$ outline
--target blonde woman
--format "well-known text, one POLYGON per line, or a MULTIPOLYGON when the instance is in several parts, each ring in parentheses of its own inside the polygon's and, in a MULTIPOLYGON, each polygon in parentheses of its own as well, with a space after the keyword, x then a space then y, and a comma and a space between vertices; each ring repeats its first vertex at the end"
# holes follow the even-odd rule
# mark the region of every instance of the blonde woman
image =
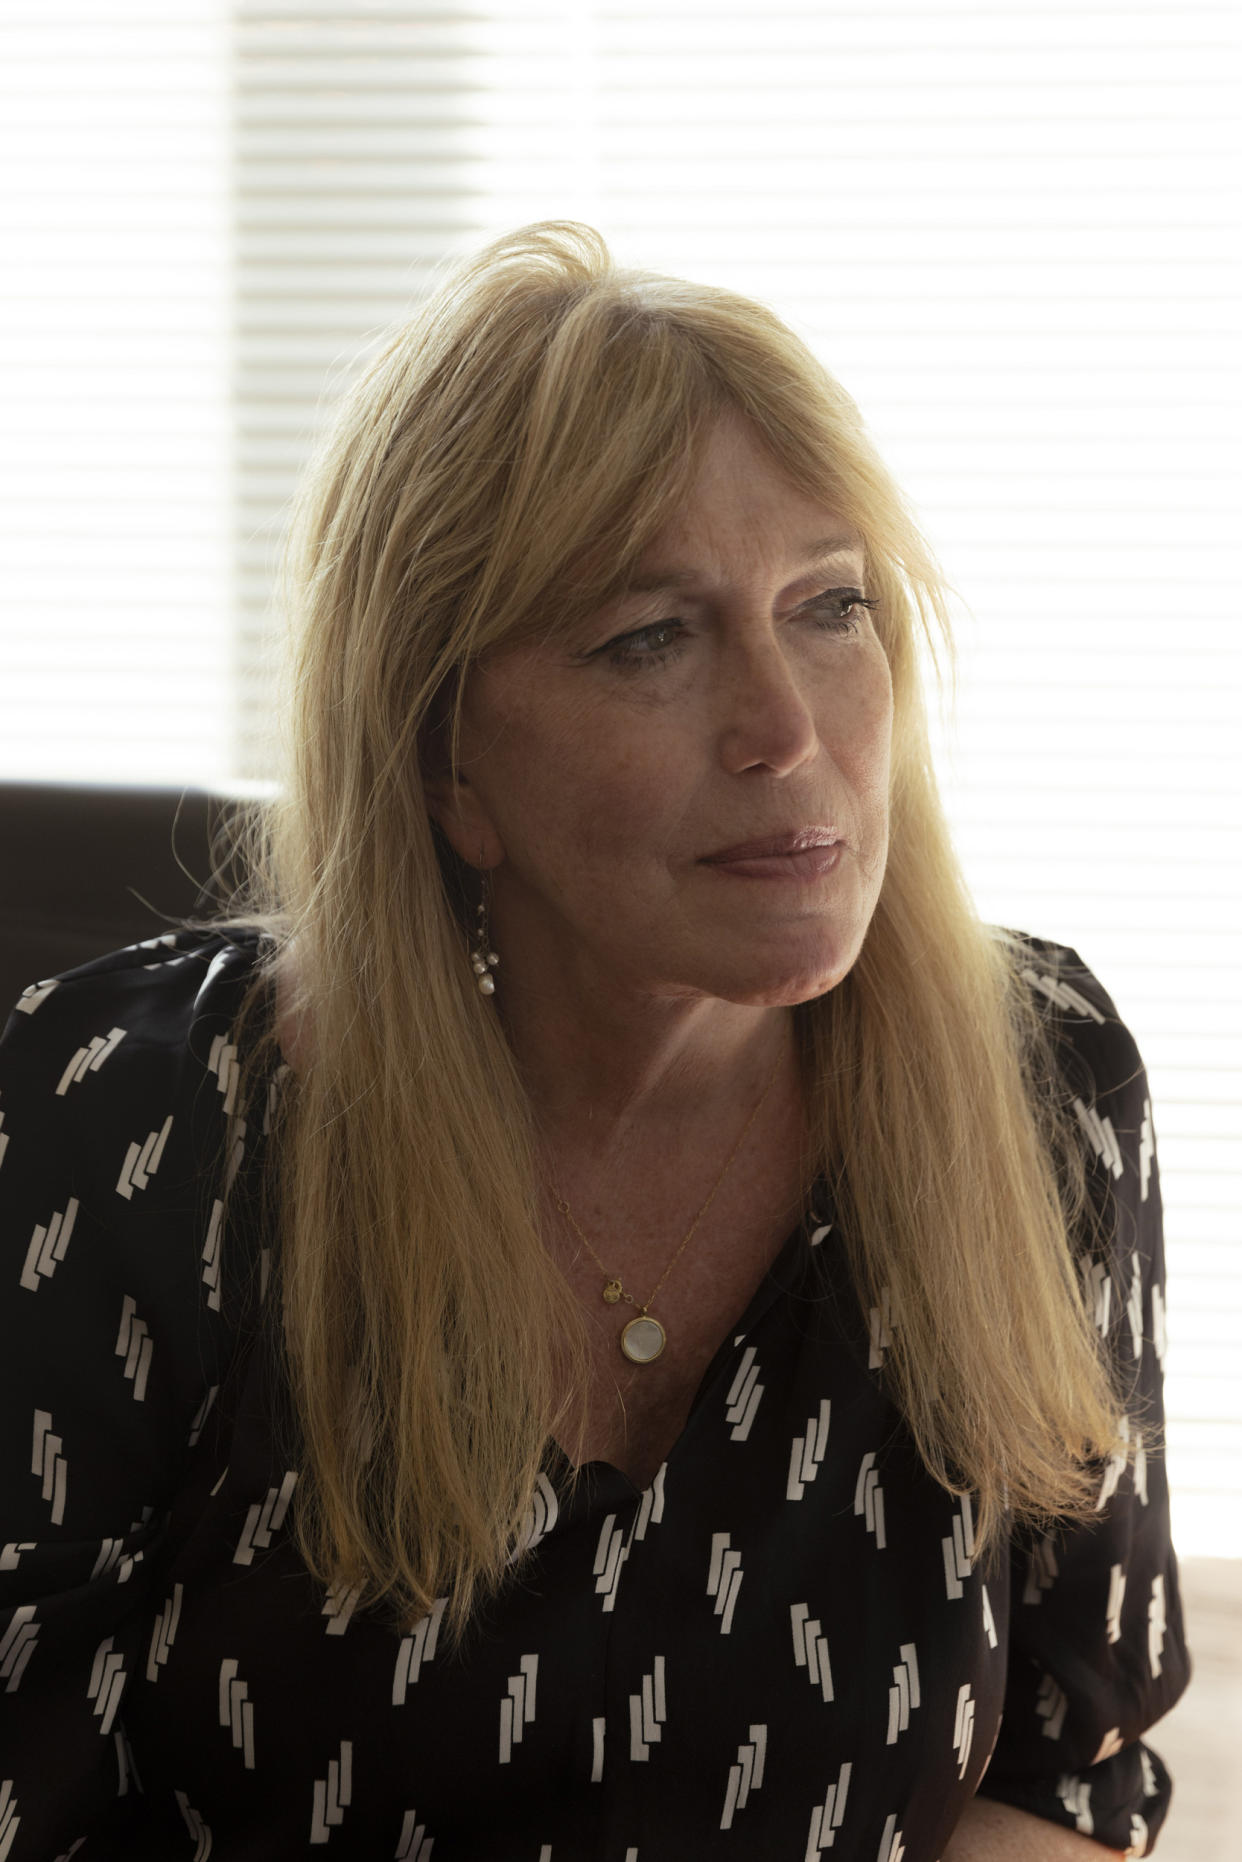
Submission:
POLYGON ((1139 1739, 1187 1679, 1161 1451, 1162 1255, 1151 1117, 1139 1055, 1101 987, 1071 951, 979 923, 956 870, 928 761, 915 654, 943 613, 935 567, 848 398, 770 312, 725 292, 617 270, 590 229, 553 223, 504 238, 461 269, 367 369, 304 482, 287 562, 296 629, 288 778, 265 823, 243 912, 27 990, 2 1046, 3 1496, 0 1856, 278 1858, 314 1853, 485 1862, 674 1862, 718 1856, 896 1862, 1146 1853, 1168 1806, 1168 1775, 1139 1739))

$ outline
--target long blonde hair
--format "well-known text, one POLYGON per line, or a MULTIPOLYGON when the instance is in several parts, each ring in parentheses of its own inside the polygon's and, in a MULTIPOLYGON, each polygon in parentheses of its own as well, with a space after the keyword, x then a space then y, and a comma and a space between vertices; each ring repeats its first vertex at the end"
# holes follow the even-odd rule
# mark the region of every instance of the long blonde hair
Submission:
POLYGON ((581 1316, 539 1236, 531 1112, 500 1025, 467 971, 461 869, 429 819, 421 778, 435 733, 454 735, 463 674, 487 651, 530 630, 562 627, 610 598, 688 490, 705 433, 723 413, 741 414, 793 483, 859 528, 895 693, 890 854, 879 902, 858 963, 838 988, 796 1010, 819 1166, 837 1186, 858 1301, 895 1315, 887 1378, 929 1471, 950 1490, 976 1493, 980 1541, 996 1545, 1006 1521, 1085 1512, 1094 1497, 1090 1460, 1115 1447, 1117 1408, 1079 1295, 1067 1236, 1087 1211, 1081 1148, 1059 1094, 1048 1033, 1019 974, 1030 953, 978 921, 952 853, 929 759, 917 656, 919 639, 948 641, 937 567, 847 395, 770 311, 728 292, 616 269, 599 235, 579 224, 547 223, 504 237, 461 268, 387 344, 349 394, 303 480, 286 549, 284 588, 294 630, 285 782, 261 821, 242 913, 276 935, 258 984, 279 978, 289 1020, 307 1036, 275 1135, 283 1338, 304 1460, 294 1524, 308 1568, 325 1582, 347 1582, 407 1624, 445 1594, 459 1626, 518 1554, 550 1434, 572 1439, 586 1362, 581 1316))

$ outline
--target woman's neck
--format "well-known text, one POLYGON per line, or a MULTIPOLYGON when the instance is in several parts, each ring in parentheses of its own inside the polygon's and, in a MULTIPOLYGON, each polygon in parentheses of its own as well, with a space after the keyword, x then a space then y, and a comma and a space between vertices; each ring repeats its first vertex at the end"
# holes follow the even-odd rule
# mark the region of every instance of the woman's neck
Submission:
POLYGON ((584 1004, 530 999, 515 987, 506 994, 502 1015, 541 1128, 558 1147, 602 1155, 640 1145, 649 1134, 658 1134, 663 1145, 685 1142, 694 1132, 724 1130, 754 1105, 768 1083, 774 1080, 773 1097, 784 1097, 778 1087, 796 1080, 798 1070, 792 1010, 784 1008, 753 1008, 712 999, 652 998, 584 1004))

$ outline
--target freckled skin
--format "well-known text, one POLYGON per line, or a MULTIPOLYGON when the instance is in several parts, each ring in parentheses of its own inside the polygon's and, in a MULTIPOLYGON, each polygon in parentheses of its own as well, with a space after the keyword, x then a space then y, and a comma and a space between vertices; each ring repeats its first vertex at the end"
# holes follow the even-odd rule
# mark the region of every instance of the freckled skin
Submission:
POLYGON ((666 999, 780 1008, 812 998, 837 984, 855 961, 879 893, 886 858, 892 696, 886 657, 865 610, 855 609, 848 628, 825 624, 825 592, 866 586, 861 548, 808 568, 808 545, 846 530, 838 517, 793 489, 739 422, 717 428, 688 502, 646 555, 640 570, 690 572, 675 589, 631 594, 566 639, 521 646, 495 656, 466 686, 460 787, 431 794, 431 804, 461 856, 492 871, 494 941, 503 953, 502 984, 581 1004, 666 999), (847 843, 837 869, 806 885, 738 879, 701 864, 704 855, 755 837, 815 824, 834 827, 847 843), (628 635, 626 648, 600 650, 628 635))

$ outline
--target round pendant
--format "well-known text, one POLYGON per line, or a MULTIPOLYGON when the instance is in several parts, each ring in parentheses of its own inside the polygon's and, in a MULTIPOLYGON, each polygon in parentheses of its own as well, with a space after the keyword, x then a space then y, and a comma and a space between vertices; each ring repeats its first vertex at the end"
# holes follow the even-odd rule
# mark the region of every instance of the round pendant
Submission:
POLYGON ((639 1364, 650 1363, 660 1356, 665 1346, 666 1340, 664 1329, 658 1321, 648 1315, 641 1315, 631 1321, 623 1328, 620 1338, 621 1350, 628 1359, 639 1364))

